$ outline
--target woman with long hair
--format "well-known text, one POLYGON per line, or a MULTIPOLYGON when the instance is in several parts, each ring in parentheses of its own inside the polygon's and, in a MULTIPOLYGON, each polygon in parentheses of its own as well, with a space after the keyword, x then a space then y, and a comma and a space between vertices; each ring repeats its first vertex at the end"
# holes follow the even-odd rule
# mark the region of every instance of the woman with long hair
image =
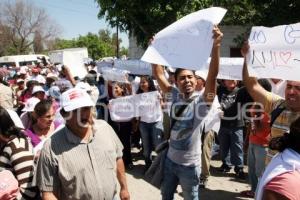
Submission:
POLYGON ((300 192, 299 188, 300 182, 300 116, 290 125, 290 132, 281 137, 277 137, 270 140, 269 147, 273 150, 278 150, 279 152, 271 161, 268 165, 257 187, 256 195, 255 199, 260 200, 284 200, 289 199, 296 200, 300 199, 300 192))
MULTIPOLYGON (((133 167, 131 151, 131 142, 132 124, 134 119, 126 119, 128 120, 116 121, 112 121, 112 126, 117 134, 124 148, 123 151, 123 159, 126 169, 132 169, 133 167)), ((126 83, 115 82, 112 84, 112 88, 113 98, 120 98, 131 94, 131 89, 130 85, 126 83)))
POLYGON ((12 172, 18 181, 20 194, 18 195, 17 199, 37 199, 38 194, 38 190, 36 186, 32 183, 34 172, 34 160, 33 149, 31 144, 20 127, 17 126, 11 116, 11 111, 9 111, 0 106, 0 167, 0 171, 4 170, 8 170, 12 172))
MULTIPOLYGON (((143 148, 143 155, 145 159, 145 170, 146 170, 150 167, 152 163, 152 159, 151 154, 158 144, 162 142, 163 134, 162 113, 162 112, 154 114, 149 112, 147 115, 144 115, 140 118, 139 127, 141 135, 142 142, 143 148)), ((139 90, 138 88, 137 94, 145 93, 150 92, 156 91, 156 87, 155 87, 153 79, 149 76, 141 76, 140 81, 139 90)))

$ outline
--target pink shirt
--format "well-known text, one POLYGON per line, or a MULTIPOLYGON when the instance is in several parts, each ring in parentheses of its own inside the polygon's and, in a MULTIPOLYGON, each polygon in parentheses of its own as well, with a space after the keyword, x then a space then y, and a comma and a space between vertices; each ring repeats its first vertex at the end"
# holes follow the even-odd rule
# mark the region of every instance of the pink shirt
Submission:
POLYGON ((298 171, 294 171, 290 172, 287 172, 277 176, 270 181, 264 188, 265 189, 278 193, 286 197, 291 200, 299 200, 300 198, 300 192, 299 188, 300 182, 300 172, 298 171))

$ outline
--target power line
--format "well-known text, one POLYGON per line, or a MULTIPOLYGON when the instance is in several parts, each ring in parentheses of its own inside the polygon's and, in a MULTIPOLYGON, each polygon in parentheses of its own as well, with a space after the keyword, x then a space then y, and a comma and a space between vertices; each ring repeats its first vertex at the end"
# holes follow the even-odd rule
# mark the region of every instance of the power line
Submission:
POLYGON ((78 13, 91 16, 96 17, 97 17, 97 14, 93 15, 92 14, 87 12, 86 10, 86 12, 82 12, 82 10, 79 10, 68 8, 55 5, 43 2, 43 5, 46 6, 59 9, 70 12, 77 13, 78 13))

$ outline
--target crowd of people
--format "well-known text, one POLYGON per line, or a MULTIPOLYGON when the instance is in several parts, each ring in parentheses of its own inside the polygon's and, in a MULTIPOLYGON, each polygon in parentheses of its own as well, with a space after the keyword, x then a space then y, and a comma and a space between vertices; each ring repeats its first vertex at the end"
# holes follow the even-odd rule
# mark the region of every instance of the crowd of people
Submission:
MULTIPOLYGON (((37 63, 33 66, 23 66, 18 69, 10 66, 0 68, 0 171, 10 170, 18 182, 18 190, 12 190, 0 199, 112 199, 130 199, 125 171, 134 169, 132 148, 137 147, 142 153, 145 163, 144 170, 145 174, 154 162, 156 148, 165 143, 166 152, 163 157, 162 180, 160 187, 163 200, 173 200, 178 184, 182 188, 184 200, 195 200, 199 198, 199 188, 205 188, 210 174, 210 161, 213 144, 218 141, 222 164, 218 170, 223 173, 229 173, 233 167, 237 179, 245 179, 244 158, 247 153, 248 177, 251 191, 242 191, 241 195, 258 199, 300 199, 300 194, 296 187, 300 181, 299 137, 300 133, 300 81, 287 81, 271 79, 257 79, 248 75, 246 60, 243 69, 243 80, 217 80, 219 68, 221 43, 223 34, 218 27, 214 27, 211 60, 208 73, 181 68, 173 69, 152 63, 152 76, 130 74, 126 83, 103 79, 94 62, 87 64, 87 75, 82 79, 72 76, 69 67, 55 65, 48 61, 37 63), (122 120, 115 120, 110 118, 110 100, 154 91, 158 91, 159 104, 156 109, 160 112, 147 113, 140 117, 135 117, 122 120), (206 118, 212 109, 216 109, 220 123, 219 128, 213 128, 206 118)), ((244 44, 241 55, 246 56, 249 46, 244 44)))

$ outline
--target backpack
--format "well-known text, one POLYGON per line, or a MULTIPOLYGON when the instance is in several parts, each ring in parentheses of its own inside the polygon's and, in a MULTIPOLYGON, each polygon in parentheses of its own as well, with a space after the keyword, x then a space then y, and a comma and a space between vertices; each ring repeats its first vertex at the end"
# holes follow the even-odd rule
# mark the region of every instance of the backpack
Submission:
POLYGON ((11 200, 16 199, 17 195, 18 197, 19 191, 18 182, 14 175, 13 175, 11 171, 7 170, 4 170, 0 172, 0 199, 3 200, 11 200))
POLYGON ((282 100, 282 101, 271 113, 270 127, 272 127, 273 124, 277 118, 286 108, 286 104, 285 100, 282 100))

